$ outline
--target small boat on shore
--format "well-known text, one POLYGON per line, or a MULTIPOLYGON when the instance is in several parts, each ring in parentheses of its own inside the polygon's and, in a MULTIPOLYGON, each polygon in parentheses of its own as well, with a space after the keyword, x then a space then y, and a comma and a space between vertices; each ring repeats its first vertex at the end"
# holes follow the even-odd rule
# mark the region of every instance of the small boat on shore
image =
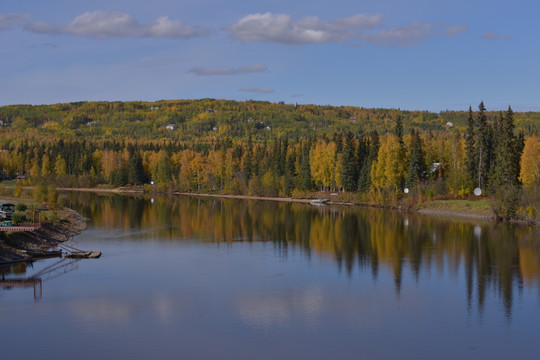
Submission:
POLYGON ((310 203, 311 205, 320 206, 326 205, 329 201, 329 199, 319 198, 318 199, 314 199, 310 201, 310 203))

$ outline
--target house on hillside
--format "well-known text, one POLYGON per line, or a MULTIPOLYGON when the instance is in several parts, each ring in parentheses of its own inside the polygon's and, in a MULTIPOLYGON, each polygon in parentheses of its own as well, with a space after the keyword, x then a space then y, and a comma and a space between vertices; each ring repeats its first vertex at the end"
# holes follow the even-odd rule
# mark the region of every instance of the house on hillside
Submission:
POLYGON ((166 126, 166 130, 167 129, 171 131, 177 130, 178 126, 175 124, 169 124, 166 126))

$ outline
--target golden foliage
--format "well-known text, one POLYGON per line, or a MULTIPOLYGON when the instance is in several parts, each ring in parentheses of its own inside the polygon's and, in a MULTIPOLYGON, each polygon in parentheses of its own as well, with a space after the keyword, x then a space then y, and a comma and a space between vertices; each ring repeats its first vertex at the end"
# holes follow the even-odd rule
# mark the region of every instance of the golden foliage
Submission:
POLYGON ((528 187, 536 183, 540 182, 540 150, 539 139, 536 135, 526 138, 521 161, 521 165, 520 180, 524 186, 528 187))

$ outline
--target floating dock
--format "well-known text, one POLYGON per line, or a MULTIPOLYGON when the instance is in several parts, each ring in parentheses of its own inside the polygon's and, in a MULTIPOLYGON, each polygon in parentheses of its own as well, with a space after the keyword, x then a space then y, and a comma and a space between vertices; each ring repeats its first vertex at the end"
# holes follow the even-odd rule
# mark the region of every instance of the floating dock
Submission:
POLYGON ((66 258, 74 258, 81 259, 85 258, 92 259, 96 259, 100 257, 101 256, 101 252, 97 251, 88 251, 86 252, 82 251, 80 252, 76 252, 68 253, 63 256, 66 258))

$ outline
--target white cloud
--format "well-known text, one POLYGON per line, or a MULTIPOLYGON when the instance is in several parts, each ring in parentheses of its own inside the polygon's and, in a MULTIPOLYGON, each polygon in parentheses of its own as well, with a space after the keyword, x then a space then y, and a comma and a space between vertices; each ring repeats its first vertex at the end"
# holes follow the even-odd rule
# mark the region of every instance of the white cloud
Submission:
POLYGON ((229 27, 224 29, 230 32, 233 38, 249 41, 263 41, 276 42, 284 44, 318 44, 347 41, 358 37, 363 29, 370 28, 379 25, 382 19, 382 15, 368 15, 360 14, 345 18, 335 19, 328 21, 322 21, 317 17, 309 16, 299 20, 293 20, 290 15, 284 14, 273 14, 268 12, 263 14, 259 13, 247 15, 229 27))
POLYGON ((210 32, 204 29, 200 29, 196 26, 185 24, 178 20, 170 20, 167 16, 163 16, 158 18, 150 25, 146 31, 147 36, 160 37, 169 37, 173 38, 190 37, 206 35, 210 32))
POLYGON ((235 75, 262 72, 266 71, 268 69, 266 65, 262 64, 256 64, 251 66, 229 67, 221 67, 223 68, 215 67, 195 67, 188 71, 189 73, 193 73, 200 76, 223 75, 235 75))
POLYGON ((482 34, 481 38, 485 40, 509 40, 511 39, 509 35, 505 34, 500 34, 493 32, 488 32, 482 34))
POLYGON ((245 92, 264 93, 264 94, 273 93, 274 91, 275 90, 269 87, 255 88, 249 86, 245 86, 241 88, 240 91, 245 92))
POLYGON ((23 20, 27 19, 30 15, 26 14, 11 13, 9 14, 1 14, 0 12, 0 30, 5 30, 10 29, 11 25, 16 24, 23 20))
POLYGON ((460 33, 468 31, 468 26, 461 24, 460 25, 452 26, 447 28, 443 31, 443 35, 447 37, 452 37, 460 33))
POLYGON ((384 29, 379 31, 374 34, 367 35, 363 38, 369 42, 382 46, 410 46, 419 44, 422 39, 426 39, 434 36, 436 25, 425 23, 414 22, 410 25, 406 25, 390 29, 384 29))
POLYGON ((94 11, 92 12, 86 12, 83 14, 78 16, 70 23, 61 30, 63 32, 75 35, 87 36, 95 38, 125 37, 130 36, 141 36, 141 27, 134 18, 127 14, 119 12, 94 11))
POLYGON ((151 23, 146 25, 138 23, 131 15, 116 11, 93 11, 86 12, 78 16, 66 26, 56 27, 46 22, 37 22, 29 24, 25 27, 29 30, 40 33, 59 33, 90 37, 98 39, 104 39, 118 37, 156 37, 185 38, 208 35, 209 31, 192 25, 185 24, 178 20, 170 20, 167 16, 163 16, 156 19, 151 23))
MULTIPOLYGON (((450 26, 441 30, 441 25, 416 22, 391 29, 382 25, 383 14, 372 15, 358 14, 348 17, 332 19, 325 21, 316 16, 307 16, 300 19, 293 19, 289 14, 276 14, 268 12, 246 15, 231 26, 224 28, 234 38, 249 41, 262 41, 286 44, 321 44, 347 42, 355 42, 358 47, 363 42, 369 42, 381 46, 409 46, 419 44, 422 40, 437 36, 451 37, 468 30, 466 25, 450 26)), ((47 22, 21 23, 30 16, 23 14, 0 14, 0 30, 8 29, 14 24, 36 33, 57 34, 67 34, 102 39, 121 37, 150 37, 189 38, 209 35, 211 30, 188 24, 178 20, 173 20, 166 16, 159 17, 147 24, 141 24, 129 14, 117 11, 89 11, 80 15, 64 26, 55 26, 47 22)), ((242 68, 206 68, 198 67, 189 71, 198 75, 231 75, 261 71, 242 68)), ((509 39, 509 35, 490 33, 484 33, 481 38, 497 40, 509 39)))
POLYGON ((323 44, 337 42, 345 42, 354 40, 369 42, 381 46, 410 46, 419 44, 422 40, 441 35, 451 37, 468 30, 467 25, 458 25, 449 27, 439 32, 440 25, 418 22, 393 28, 388 28, 382 25, 383 14, 371 15, 357 14, 350 17, 333 19, 325 21, 313 16, 308 16, 298 20, 292 19, 290 15, 284 14, 275 14, 268 12, 247 15, 225 29, 231 33, 231 37, 247 41, 259 41, 274 42, 284 44, 323 44))

